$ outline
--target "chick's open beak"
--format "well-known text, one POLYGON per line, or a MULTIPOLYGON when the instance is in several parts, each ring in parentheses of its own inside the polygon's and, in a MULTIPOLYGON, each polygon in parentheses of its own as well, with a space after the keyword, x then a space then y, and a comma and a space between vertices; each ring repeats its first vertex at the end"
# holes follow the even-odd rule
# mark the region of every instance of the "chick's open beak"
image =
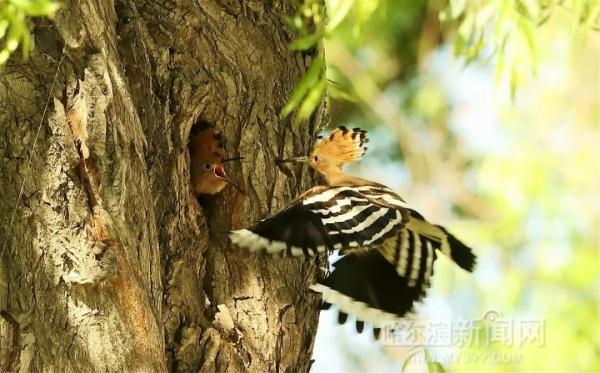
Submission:
POLYGON ((236 184, 233 181, 228 178, 222 165, 215 165, 213 171, 214 169, 214 174, 217 178, 221 179, 235 187, 240 193, 245 194, 245 192, 236 184))

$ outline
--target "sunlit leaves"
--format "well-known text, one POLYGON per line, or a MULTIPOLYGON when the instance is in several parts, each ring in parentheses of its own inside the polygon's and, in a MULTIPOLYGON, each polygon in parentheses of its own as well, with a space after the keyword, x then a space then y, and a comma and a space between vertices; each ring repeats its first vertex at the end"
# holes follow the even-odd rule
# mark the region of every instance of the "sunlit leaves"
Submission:
POLYGON ((57 2, 50 0, 0 0, 0 65, 4 64, 8 59, 11 53, 15 51, 21 44, 23 58, 27 58, 30 49, 31 39, 26 22, 26 17, 41 16, 53 16, 60 6, 57 2))
POLYGON ((322 99, 322 96, 325 90, 327 83, 326 77, 322 76, 319 80, 317 84, 310 90, 300 106, 297 116, 297 121, 307 120, 312 114, 322 99))
POLYGON ((442 364, 434 360, 427 349, 424 349, 424 353, 429 373, 445 373, 445 370, 442 364))
POLYGON ((450 0, 445 10, 440 13, 440 21, 459 21, 454 43, 454 55, 464 57, 467 64, 477 60, 494 58, 496 62, 496 81, 507 77, 513 98, 518 86, 537 70, 537 47, 540 41, 536 39, 536 28, 544 24, 552 15, 560 12, 570 14, 574 30, 583 25, 589 30, 597 29, 600 22, 600 2, 591 0, 498 0, 480 1, 450 0))
POLYGON ((402 365, 401 370, 403 372, 407 372, 407 369, 411 361, 415 358, 421 353, 423 354, 427 367, 427 373, 445 373, 445 369, 443 365, 439 362, 435 361, 429 352, 426 347, 419 347, 421 348, 416 348, 411 351, 405 359, 402 365))
POLYGON ((328 82, 327 87, 327 92, 328 96, 338 100, 342 100, 346 101, 357 102, 358 98, 355 93, 353 87, 353 82, 350 81, 346 75, 341 72, 338 66, 334 65, 329 65, 327 68, 327 78, 328 82))
POLYGON ((328 11, 329 20, 326 27, 327 32, 332 32, 346 17, 351 9, 354 4, 355 6, 355 0, 330 0, 327 7, 328 11))
POLYGON ((306 0, 297 2, 297 9, 294 15, 286 19, 289 26, 296 30, 299 35, 296 39, 292 41, 289 47, 292 50, 307 50, 317 46, 325 34, 325 11, 324 6, 321 1, 313 0, 306 0))
POLYGON ((300 108, 295 118, 295 122, 297 122, 308 119, 321 100, 322 95, 326 87, 325 66, 325 61, 321 56, 317 56, 312 63, 305 74, 296 85, 288 102, 282 110, 281 116, 285 117, 290 114, 293 110, 299 106, 300 108))
POLYGON ((295 123, 307 120, 312 114, 320 102, 323 94, 327 90, 338 98, 352 99, 352 95, 341 86, 332 87, 326 77, 326 65, 322 53, 322 40, 331 36, 345 20, 351 17, 354 25, 354 35, 358 34, 363 24, 377 7, 379 2, 375 0, 327 0, 326 5, 320 0, 304 0, 297 3, 297 10, 294 15, 286 19, 289 26, 297 31, 298 37, 290 43, 289 49, 293 51, 306 51, 317 48, 318 54, 303 78, 298 82, 288 102, 280 113, 283 118, 287 116, 297 109, 294 119, 295 123))
POLYGON ((317 33, 310 34, 297 39, 290 43, 289 47, 291 50, 298 51, 306 50, 315 47, 315 45, 319 43, 323 36, 321 32, 315 32, 317 33))
MULTIPOLYGON (((466 276, 464 286, 451 287, 464 275, 448 267, 447 277, 438 278, 434 291, 455 289, 459 296, 449 295, 453 317, 466 317, 493 309, 510 318, 532 317, 546 322, 547 346, 516 346, 511 352, 521 360, 492 363, 487 358, 507 352, 503 346, 495 345, 481 349, 455 350, 447 361, 437 348, 429 351, 452 371, 587 371, 599 366, 596 348, 599 344, 596 313, 598 298, 598 208, 597 199, 599 105, 598 94, 598 1, 532 1, 456 0, 447 12, 449 22, 440 27, 435 21, 422 26, 421 42, 432 40, 431 47, 418 57, 419 68, 405 80, 393 74, 380 78, 388 60, 397 65, 406 62, 400 48, 384 48, 398 39, 389 30, 403 29, 403 19, 391 21, 390 12, 375 12, 366 25, 359 43, 352 39, 354 5, 336 30, 335 43, 327 41, 328 96, 335 97, 353 86, 360 95, 358 103, 336 102, 332 107, 335 121, 373 127, 372 140, 377 140, 376 133, 393 133, 400 128, 417 140, 398 146, 393 135, 379 137, 379 144, 371 155, 375 161, 356 170, 377 170, 366 177, 387 173, 391 164, 407 164, 406 168, 395 167, 391 180, 403 179, 407 168, 412 178, 400 187, 418 201, 419 188, 433 190, 420 198, 426 201, 437 200, 443 215, 449 206, 478 218, 472 221, 450 218, 452 231, 476 247, 481 259, 475 278, 466 276), (388 99, 405 115, 384 131, 381 119, 367 111, 388 99), (462 30, 463 44, 459 57, 476 56, 463 71, 447 53, 446 41, 454 41, 468 13, 473 14, 462 30), (496 64, 497 80, 504 91, 494 93, 489 88, 494 72, 477 65, 490 61, 496 64), (373 105, 365 110, 363 104, 370 86, 369 82, 384 94, 371 96, 373 105), (511 80, 513 90, 519 93, 512 104, 505 99, 511 80), (452 359, 462 353, 466 356, 485 358, 479 362, 452 359), (406 162, 408 150, 417 160, 418 169, 406 162), (380 150, 383 137, 390 137, 391 146, 380 150), (329 64, 339 60, 340 74, 329 64), (412 176, 421 170, 427 171, 421 179, 412 176), (537 79, 530 78, 537 66, 537 79), (345 46, 334 49, 333 44, 345 46)), ((428 370, 423 351, 419 350, 404 369, 411 372, 419 362, 421 370, 428 370)), ((396 361, 405 358, 405 350, 389 348, 385 354, 396 361)), ((361 348, 349 350, 355 362, 367 360, 361 348)), ((388 0, 389 8, 413 2, 388 0)), ((436 17, 440 9, 433 6, 428 9, 428 17, 436 17)), ((408 22, 416 22, 414 13, 404 12, 408 22)), ((442 262, 436 276, 445 275, 442 262)))

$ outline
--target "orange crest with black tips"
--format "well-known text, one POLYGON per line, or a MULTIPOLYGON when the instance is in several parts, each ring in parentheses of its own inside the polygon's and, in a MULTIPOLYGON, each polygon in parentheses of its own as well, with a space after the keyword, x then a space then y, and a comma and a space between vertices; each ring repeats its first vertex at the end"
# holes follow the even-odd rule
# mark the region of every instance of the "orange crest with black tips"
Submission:
POLYGON ((365 135, 368 132, 359 128, 349 129, 343 126, 336 129, 327 137, 317 143, 313 151, 312 155, 334 161, 340 165, 346 163, 358 160, 365 154, 367 149, 364 145, 368 142, 365 135))

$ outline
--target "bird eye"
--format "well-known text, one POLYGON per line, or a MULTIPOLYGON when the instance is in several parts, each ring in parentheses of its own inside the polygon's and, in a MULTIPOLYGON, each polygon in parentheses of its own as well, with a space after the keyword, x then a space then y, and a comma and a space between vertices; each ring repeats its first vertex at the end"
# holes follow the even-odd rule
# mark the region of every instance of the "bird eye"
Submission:
POLYGON ((212 165, 209 163, 205 163, 203 166, 206 171, 210 171, 212 169, 212 165))
POLYGON ((319 156, 314 156, 313 160, 316 162, 317 162, 319 158, 317 157, 319 156))

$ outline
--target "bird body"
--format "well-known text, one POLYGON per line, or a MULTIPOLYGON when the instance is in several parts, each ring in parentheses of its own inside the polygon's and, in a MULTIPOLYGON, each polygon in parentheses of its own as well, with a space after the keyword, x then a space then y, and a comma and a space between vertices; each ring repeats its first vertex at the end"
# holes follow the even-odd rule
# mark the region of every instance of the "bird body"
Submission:
POLYGON ((327 185, 313 187, 301 195, 272 217, 258 222, 254 227, 231 232, 230 237, 233 243, 254 252, 263 251, 273 254, 279 253, 294 256, 308 256, 338 250, 343 257, 333 264, 334 270, 323 280, 311 286, 312 290, 321 293, 325 306, 333 304, 339 308, 341 322, 346 320, 348 313, 356 317, 357 329, 362 330, 365 320, 377 327, 403 316, 412 310, 414 302, 420 300, 429 286, 437 250, 447 255, 462 268, 472 272, 476 258, 471 250, 442 227, 427 222, 422 215, 411 209, 401 197, 386 186, 363 179, 347 175, 340 169, 344 164, 360 159, 366 151, 366 131, 356 128, 352 130, 341 127, 332 132, 330 136, 317 144, 309 157, 298 157, 283 161, 307 162, 325 177, 327 185))

